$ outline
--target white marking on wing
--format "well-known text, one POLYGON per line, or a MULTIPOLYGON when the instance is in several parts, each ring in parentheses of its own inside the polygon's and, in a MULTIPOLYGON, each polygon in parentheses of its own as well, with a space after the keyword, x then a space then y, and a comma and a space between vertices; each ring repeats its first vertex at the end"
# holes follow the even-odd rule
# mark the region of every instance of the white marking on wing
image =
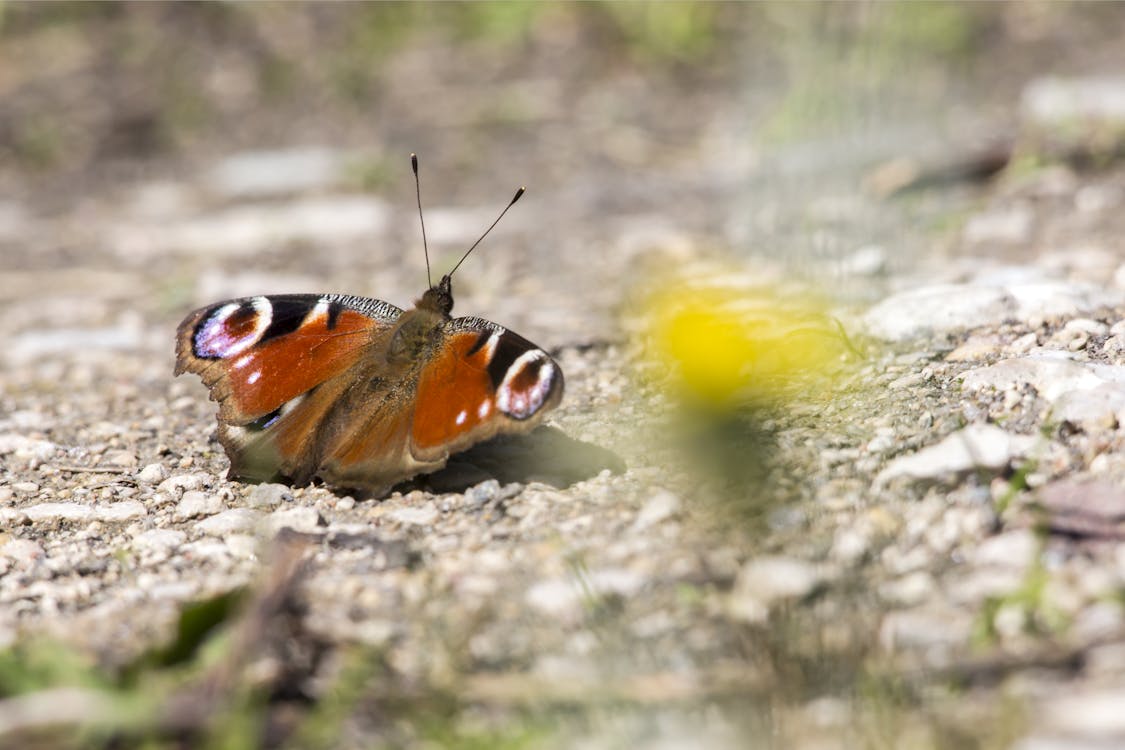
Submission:
POLYGON ((496 331, 493 331, 482 348, 484 352, 486 361, 491 361, 499 341, 500 333, 496 331))
POLYGON ((328 299, 321 297, 310 311, 305 317, 302 322, 302 326, 309 325, 323 321, 327 324, 327 319, 330 303, 328 299))
POLYGON ((302 403, 306 395, 307 394, 302 394, 286 402, 280 409, 279 418, 288 415, 302 403))
POLYGON ((243 335, 235 337, 228 335, 226 324, 230 317, 242 308, 239 303, 229 303, 215 311, 199 330, 195 340, 196 353, 204 356, 233 357, 247 350, 259 340, 271 323, 272 317, 272 306, 266 297, 256 297, 249 301, 254 313, 252 330, 243 335))
POLYGON ((533 349, 521 354, 506 371, 503 381, 497 391, 496 405, 505 413, 520 419, 528 417, 540 408, 550 391, 554 375, 554 367, 544 351, 537 349, 533 349), (534 384, 527 391, 513 391, 512 382, 523 370, 535 362, 540 362, 534 384))

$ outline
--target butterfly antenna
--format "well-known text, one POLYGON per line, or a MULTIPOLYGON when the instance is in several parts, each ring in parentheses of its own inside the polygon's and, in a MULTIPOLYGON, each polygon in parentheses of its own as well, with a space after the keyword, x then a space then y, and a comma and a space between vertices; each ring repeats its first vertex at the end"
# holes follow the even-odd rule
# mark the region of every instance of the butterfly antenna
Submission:
POLYGON ((465 253, 453 268, 447 275, 451 277, 463 262, 469 255, 493 229, 508 211, 521 197, 525 191, 525 187, 520 187, 515 194, 507 206, 502 210, 500 214, 481 236, 465 253))
POLYGON ((428 248, 420 195, 420 182, 418 168, 418 160, 416 154, 412 152, 411 157, 411 162, 416 184, 416 196, 419 215, 421 226, 424 251, 427 269, 427 283, 429 287, 433 287, 428 256, 428 248))

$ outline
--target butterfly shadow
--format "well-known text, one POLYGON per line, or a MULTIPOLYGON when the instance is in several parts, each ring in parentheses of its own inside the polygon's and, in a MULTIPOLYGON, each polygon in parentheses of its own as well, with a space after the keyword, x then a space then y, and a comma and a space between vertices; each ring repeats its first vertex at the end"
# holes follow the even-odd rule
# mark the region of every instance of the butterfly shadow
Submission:
POLYGON ((398 489, 423 489, 435 492, 461 492, 488 479, 496 479, 500 484, 540 482, 562 489, 595 476, 605 470, 621 474, 626 468, 624 460, 612 451, 597 445, 573 439, 557 428, 543 425, 527 435, 502 436, 480 444, 451 457, 443 469, 399 485, 398 489))

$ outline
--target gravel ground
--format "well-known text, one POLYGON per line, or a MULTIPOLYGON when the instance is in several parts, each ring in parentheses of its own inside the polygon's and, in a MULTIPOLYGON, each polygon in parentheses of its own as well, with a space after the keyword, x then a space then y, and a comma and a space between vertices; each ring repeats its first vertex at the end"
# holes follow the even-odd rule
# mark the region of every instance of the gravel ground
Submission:
MULTIPOLYGON (((320 145, 232 154, 113 180, 62 211, 36 209, 36 186, 0 203, 0 328, 6 335, 0 372, 0 645, 57 642, 113 672, 176 640, 183 608, 249 588, 252 603, 236 622, 228 669, 270 692, 279 737, 311 701, 356 688, 332 730, 341 744, 428 747, 458 743, 425 731, 439 714, 457 736, 500 736, 513 746, 614 747, 934 747, 1103 748, 1125 742, 1119 710, 1125 684, 1125 334, 1125 166, 1111 159, 1093 171, 1066 146, 1050 167, 1005 172, 981 189, 954 182, 897 202, 828 181, 796 209, 746 216, 710 201, 747 154, 732 146, 688 176, 675 164, 572 191, 560 166, 537 201, 535 187, 459 274, 457 312, 496 319, 552 350, 566 375, 567 397, 542 431, 474 449, 441 472, 374 499, 323 486, 248 485, 225 480, 226 458, 215 440, 214 407, 196 380, 171 378, 174 325, 192 307, 231 295, 344 290, 407 305, 424 278, 404 154, 389 189, 357 191, 352 167, 370 154, 320 145), (685 408, 646 353, 631 300, 652 266, 706 278, 724 257, 722 283, 747 290, 782 275, 777 260, 729 258, 717 248, 785 232, 809 220, 855 252, 835 255, 834 284, 845 300, 835 312, 856 343, 827 388, 798 379, 773 403, 735 414, 699 414, 685 408), (906 221, 956 211, 958 228, 907 233, 906 221), (904 264, 898 249, 941 242, 947 250, 904 264), (682 194, 683 223, 665 210, 682 194), (871 223, 874 214, 895 214, 891 228, 871 223)), ((426 219, 438 264, 455 257, 491 219, 492 205, 463 205, 422 149, 424 185, 438 184, 426 219)), ((0 703, 0 734, 35 724, 35 703, 0 703)), ((1030 88, 1029 132, 1053 113, 1030 88)), ((619 77, 595 92, 604 106, 631 84, 619 77)), ((718 106, 713 119, 733 129, 737 114, 718 106)))
MULTIPOLYGON (((530 438, 480 448, 436 476, 377 500, 320 487, 250 486, 224 479, 226 459, 214 440, 213 407, 198 382, 171 379, 171 320, 129 310, 133 271, 106 274, 90 295, 67 296, 68 271, 35 271, 22 287, 58 290, 41 302, 53 325, 30 328, 24 304, 5 304, 2 322, 13 331, 2 376, 0 547, 0 634, 6 644, 33 634, 57 639, 119 666, 172 637, 180 607, 254 583, 277 530, 288 527, 304 536, 311 565, 300 586, 302 637, 327 649, 355 643, 379 650, 393 685, 458 688, 466 701, 510 710, 528 700, 564 705, 603 693, 633 706, 633 722, 600 737, 609 744, 648 733, 704 732, 711 747, 734 743, 772 717, 794 741, 827 742, 837 732, 854 733, 868 703, 847 684, 861 675, 905 679, 902 732, 1008 732, 1013 704, 1029 715, 1023 747, 1070 746, 1087 735, 1113 742, 1122 728, 1098 707, 1113 701, 1123 681, 1125 496, 1118 424, 1125 407, 1125 293, 1111 283, 1122 256, 1109 249, 1044 255, 1033 264, 1009 265, 960 257, 867 310, 861 325, 890 344, 874 344, 829 394, 787 403, 750 417, 768 423, 760 443, 740 442, 740 460, 767 462, 754 485, 706 476, 661 433, 675 432, 676 409, 642 371, 636 347, 605 340, 556 347, 569 392, 551 427, 530 438), (672 729, 636 706, 696 706, 758 694, 772 684, 780 690, 754 717, 686 713, 672 729), (751 504, 759 521, 732 524, 751 504)), ((1072 173, 1052 202, 1100 190, 1099 214, 1116 217, 1125 191, 1125 172, 1088 179, 1072 173)), ((1024 200, 1003 191, 967 224, 978 226, 1024 200)), ((1014 192, 1033 196, 1059 176, 1049 171, 1014 192)), ((330 679, 334 663, 325 656, 303 680, 330 679)), ((1091 216, 1088 236, 1098 236, 1103 225, 1091 216)))

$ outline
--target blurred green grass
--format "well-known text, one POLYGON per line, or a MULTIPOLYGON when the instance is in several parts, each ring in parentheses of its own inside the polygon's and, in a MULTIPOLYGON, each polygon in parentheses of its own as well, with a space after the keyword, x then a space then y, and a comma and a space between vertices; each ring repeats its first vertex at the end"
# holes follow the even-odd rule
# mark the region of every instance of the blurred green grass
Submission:
MULTIPOLYGON (((324 4, 232 3, 120 4, 6 2, 0 5, 0 58, 10 84, 0 90, 0 139, 21 167, 42 170, 107 156, 172 152, 249 128, 271 129, 268 119, 316 114, 324 119, 378 113, 381 94, 401 68, 391 61, 429 45, 463 52, 467 79, 518 78, 547 42, 568 50, 557 76, 581 78, 631 70, 648 77, 748 76, 761 84, 767 75, 782 93, 756 135, 766 144, 794 140, 871 113, 872 101, 919 85, 917 80, 943 71, 943 67, 976 54, 1001 9, 946 2, 717 4, 688 2, 550 4, 520 2, 324 4)), ((498 123, 517 116, 497 107, 498 123)))

